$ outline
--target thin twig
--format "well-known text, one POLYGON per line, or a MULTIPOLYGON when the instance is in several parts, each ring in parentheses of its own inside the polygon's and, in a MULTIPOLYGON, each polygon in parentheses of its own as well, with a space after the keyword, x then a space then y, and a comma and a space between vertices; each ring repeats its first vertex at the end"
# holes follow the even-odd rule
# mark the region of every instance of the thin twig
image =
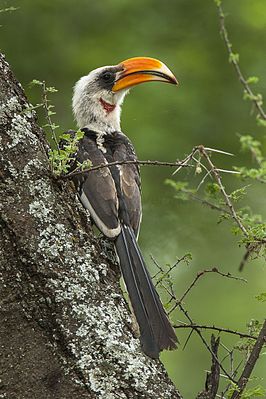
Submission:
MULTIPOLYGON (((180 300, 177 298, 175 293, 173 289, 173 285, 170 285, 170 287, 165 286, 164 284, 161 284, 168 294, 175 302, 180 309, 181 310, 192 325, 196 326, 191 317, 185 309, 180 300)), ((236 382, 228 373, 219 361, 217 357, 210 347, 200 331, 197 327, 195 327, 192 331, 196 331, 205 346, 219 364, 221 369, 226 375, 229 379, 231 381, 234 383, 236 382)), ((214 267, 214 272, 215 272, 222 275, 223 276, 231 278, 235 278, 229 274, 225 274, 221 272, 220 272, 215 268, 214 267)), ((170 314, 170 312, 167 313, 170 314)))
MULTIPOLYGON (((151 258, 153 262, 159 270, 152 276, 152 279, 154 279, 161 273, 163 274, 161 275, 169 274, 172 270, 178 266, 178 264, 185 260, 188 256, 187 253, 180 258, 178 258, 176 262, 171 266, 168 267, 168 270, 164 270, 162 266, 160 266, 160 265, 153 255, 150 255, 151 258)), ((156 286, 160 283, 161 279, 161 277, 157 282, 156 280, 155 286, 156 286)))
MULTIPOLYGON (((221 363, 219 361, 217 357, 210 347, 209 345, 203 336, 201 332, 198 328, 195 328, 194 330, 199 336, 205 346, 212 355, 219 365, 221 369, 225 374, 228 378, 228 379, 234 383, 236 383, 236 382, 225 369, 221 363)), ((179 307, 180 309, 184 314, 190 322, 192 324, 194 324, 193 320, 191 318, 188 313, 184 308, 180 302, 179 307)))
POLYGON ((196 276, 190 285, 186 290, 180 299, 180 301, 181 303, 199 279, 206 274, 211 273, 216 273, 224 277, 242 281, 247 283, 247 280, 246 280, 242 278, 231 275, 229 272, 227 273, 220 272, 217 268, 213 267, 215 268, 210 269, 206 269, 199 272, 198 272, 196 276))
POLYGON ((201 152, 207 161, 216 180, 222 193, 225 200, 225 202, 229 209, 232 217, 235 221, 236 223, 242 231, 245 236, 248 237, 248 233, 246 229, 237 215, 235 210, 229 198, 228 194, 227 194, 223 185, 222 182, 220 175, 216 168, 212 162, 207 152, 203 146, 201 146, 200 149, 201 152))
POLYGON ((234 276, 229 273, 225 273, 221 272, 215 267, 211 269, 206 269, 197 273, 196 277, 194 279, 187 289, 185 291, 179 300, 174 305, 169 312, 169 314, 173 312, 179 304, 180 303, 182 303, 185 298, 191 290, 195 285, 200 278, 209 273, 216 273, 224 277, 236 280, 241 280, 239 281, 247 282, 246 280, 240 277, 238 277, 234 276))
POLYGON ((194 195, 194 194, 184 191, 191 199, 201 203, 203 205, 205 205, 209 207, 214 210, 231 215, 231 213, 226 209, 215 204, 211 202, 194 195))
POLYGON ((258 338, 257 337, 244 333, 239 332, 239 331, 226 328, 219 327, 212 325, 214 326, 195 324, 197 325, 191 324, 183 324, 181 325, 174 325, 173 327, 176 329, 190 329, 188 328, 194 329, 196 328, 206 330, 211 330, 216 331, 222 333, 226 333, 239 336, 241 338, 246 338, 255 340, 258 338))
POLYGON ((48 123, 48 125, 51 131, 52 137, 53 141, 54 140, 56 147, 56 148, 59 152, 60 149, 58 139, 57 139, 55 131, 53 122, 52 121, 50 113, 49 100, 47 94, 47 90, 46 83, 44 80, 42 83, 42 93, 43 103, 43 107, 45 111, 45 117, 48 123))
MULTIPOLYGON (((196 325, 188 313, 184 308, 182 304, 178 299, 173 289, 173 285, 170 285, 170 287, 165 286, 164 284, 161 284, 168 294, 175 302, 180 309, 184 314, 189 321, 191 325, 197 326, 196 325)), ((230 376, 219 361, 217 357, 210 347, 205 339, 202 335, 200 330, 196 327, 192 331, 196 331, 205 346, 215 359, 218 363, 223 371, 229 379, 231 382, 235 383, 234 379, 230 376)), ((222 275, 224 274, 222 273, 218 273, 222 275)), ((230 276, 230 277, 234 278, 231 276, 230 276)), ((168 314, 170 313, 169 311, 168 314)))
POLYGON ((184 167, 190 167, 192 166, 181 162, 165 162, 154 160, 156 161, 146 160, 148 161, 131 160, 127 160, 125 161, 116 161, 108 163, 105 163, 97 165, 85 170, 80 170, 71 172, 65 175, 61 176, 62 179, 71 178, 77 175, 88 173, 89 173, 96 170, 108 167, 119 165, 126 165, 131 164, 143 166, 145 165, 152 166, 160 166, 175 167, 177 166, 181 168, 184 167))
POLYGON ((228 33, 225 24, 225 16, 221 4, 218 4, 218 14, 219 14, 221 34, 227 49, 229 55, 229 59, 233 66, 237 74, 239 80, 255 106, 256 107, 261 119, 266 120, 266 114, 262 106, 262 102, 260 98, 253 92, 243 74, 240 68, 238 57, 236 57, 232 50, 232 45, 229 39, 228 33))
POLYGON ((183 166, 188 165, 188 164, 193 158, 194 154, 198 151, 198 147, 194 147, 191 153, 182 161, 181 162, 180 166, 171 174, 174 175, 179 172, 179 171, 183 166))
POLYGON ((207 177, 210 177, 212 180, 211 170, 207 170, 209 171, 204 175, 202 179, 198 185, 196 189, 196 192, 198 192, 200 188, 205 181, 207 177))

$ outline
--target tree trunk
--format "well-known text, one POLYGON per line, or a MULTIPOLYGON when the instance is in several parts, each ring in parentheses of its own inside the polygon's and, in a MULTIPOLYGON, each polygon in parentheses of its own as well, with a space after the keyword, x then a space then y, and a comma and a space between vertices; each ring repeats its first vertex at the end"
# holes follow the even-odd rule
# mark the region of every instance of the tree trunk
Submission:
POLYGON ((180 397, 159 361, 149 359, 141 352, 138 338, 134 337, 130 313, 119 286, 120 273, 109 242, 93 237, 88 217, 77 201, 70 184, 57 181, 50 172, 47 154, 47 145, 43 132, 36 123, 34 112, 27 110, 28 103, 22 88, 13 75, 4 57, 0 54, 0 147, 1 223, 0 294, 0 397, 9 399, 32 398, 43 399, 110 398, 157 398, 172 399, 180 397))

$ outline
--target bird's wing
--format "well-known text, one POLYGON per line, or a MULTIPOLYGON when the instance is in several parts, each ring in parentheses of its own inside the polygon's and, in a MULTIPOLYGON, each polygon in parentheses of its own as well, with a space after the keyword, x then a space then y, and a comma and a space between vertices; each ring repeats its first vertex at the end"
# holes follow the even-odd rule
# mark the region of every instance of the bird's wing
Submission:
MULTIPOLYGON (((118 200, 116 188, 112 175, 108 167, 74 176, 73 180, 77 189, 80 199, 84 207, 89 210, 92 218, 99 229, 103 234, 110 238, 116 237, 121 231, 120 223, 118 217, 118 200)), ((93 167, 107 162, 106 158, 93 139, 85 135, 80 141, 78 151, 76 155, 76 163, 81 163, 87 160, 91 160, 93 167)))
MULTIPOLYGON (((138 236, 140 225, 142 213, 141 200, 141 186, 139 169, 138 165, 134 164, 122 164, 120 167, 120 185, 122 194, 126 207, 129 219, 129 223, 133 229, 136 236, 138 236)), ((114 160, 125 161, 138 161, 132 145, 128 138, 121 134, 122 138, 120 146, 115 150, 113 156, 114 160)))

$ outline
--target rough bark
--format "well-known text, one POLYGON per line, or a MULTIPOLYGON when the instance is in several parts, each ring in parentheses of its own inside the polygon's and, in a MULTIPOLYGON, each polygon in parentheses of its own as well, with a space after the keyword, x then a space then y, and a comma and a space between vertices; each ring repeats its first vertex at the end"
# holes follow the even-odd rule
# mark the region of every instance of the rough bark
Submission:
POLYGON ((1 223, 0 295, 0 397, 11 399, 30 398, 72 398, 157 398, 172 399, 180 397, 159 361, 149 359, 141 352, 138 339, 134 337, 130 313, 119 286, 120 273, 108 244, 103 240, 96 239, 91 231, 87 215, 80 207, 69 184, 57 182, 49 171, 46 140, 36 122, 34 112, 27 111, 28 103, 21 86, 15 79, 4 57, 0 54, 0 149, 1 223))

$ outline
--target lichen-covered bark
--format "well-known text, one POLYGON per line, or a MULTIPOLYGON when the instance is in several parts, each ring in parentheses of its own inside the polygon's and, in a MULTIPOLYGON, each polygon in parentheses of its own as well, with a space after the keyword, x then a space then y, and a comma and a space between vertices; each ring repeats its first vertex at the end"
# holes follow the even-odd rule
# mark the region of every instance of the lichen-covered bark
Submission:
POLYGON ((91 232, 87 216, 77 202, 70 186, 56 181, 49 171, 46 143, 43 133, 36 123, 34 114, 27 110, 27 101, 20 85, 14 77, 4 57, 0 54, 0 147, 1 223, 0 293, 0 397, 9 399, 32 398, 65 398, 100 398, 104 399, 121 398, 180 398, 160 362, 148 358, 141 352, 138 339, 133 337, 131 317, 119 286, 119 270, 112 258, 112 252, 105 241, 96 239, 91 232))

